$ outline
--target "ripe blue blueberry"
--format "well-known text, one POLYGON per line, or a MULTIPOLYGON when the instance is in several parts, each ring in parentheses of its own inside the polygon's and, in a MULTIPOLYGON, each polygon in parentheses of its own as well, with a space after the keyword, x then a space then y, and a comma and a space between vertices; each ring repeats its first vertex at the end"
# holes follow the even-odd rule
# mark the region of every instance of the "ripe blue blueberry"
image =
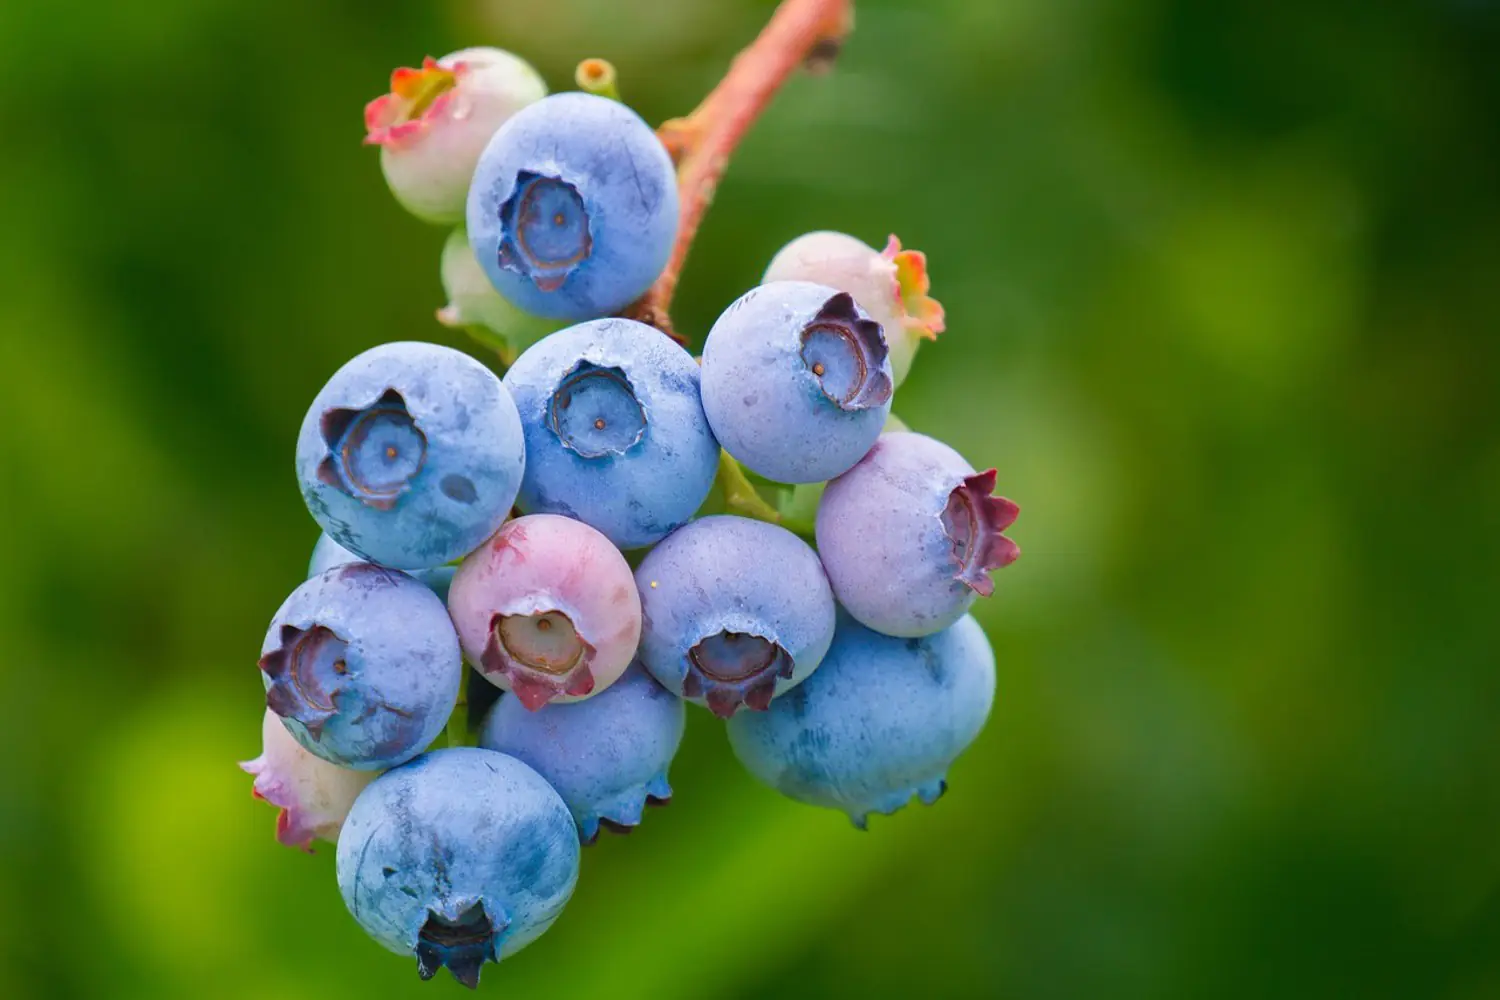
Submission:
POLYGON ((710 425, 725 451, 754 472, 780 483, 806 483, 830 479, 852 467, 873 445, 890 410, 893 386, 887 346, 880 325, 869 318, 848 293, 806 281, 781 281, 754 288, 728 307, 708 333, 702 360, 702 403, 710 425))
POLYGON ((889 347, 894 386, 899 387, 908 374, 917 349, 923 340, 935 340, 944 329, 944 310, 940 303, 929 296, 930 283, 925 254, 915 250, 903 250, 899 239, 892 234, 882 252, 847 234, 817 230, 794 239, 776 253, 763 278, 763 282, 790 280, 812 281, 846 292, 881 326, 889 347))
POLYGON ((683 735, 686 703, 664 689, 638 665, 633 665, 620 680, 601 694, 576 704, 552 704, 533 712, 526 709, 513 697, 502 697, 487 716, 479 745, 511 755, 535 769, 561 796, 571 812, 584 843, 593 843, 601 827, 625 834, 641 822, 644 806, 665 804, 672 795, 667 772, 683 735))
POLYGON ((978 474, 955 450, 925 435, 910 433, 884 434, 862 462, 827 485, 816 516, 816 544, 839 604, 865 626, 893 636, 923 636, 945 629, 968 611, 977 596, 990 596, 994 586, 988 572, 1016 561, 1020 548, 1002 533, 1015 521, 1020 509, 1008 499, 992 496, 996 480, 995 469, 978 474))
POLYGON ((338 544, 373 562, 400 569, 427 569, 457 559, 477 547, 499 527, 511 509, 524 470, 524 441, 515 407, 498 376, 467 355, 443 346, 421 343, 392 343, 368 350, 344 365, 317 395, 303 422, 297 447, 297 468, 303 496, 315 520, 338 544))
POLYGON ((674 167, 664 147, 647 124, 620 102, 582 93, 562 93, 541 100, 516 113, 494 135, 479 160, 467 201, 467 227, 474 252, 495 287, 511 302, 527 312, 551 318, 581 320, 616 313, 644 293, 664 268, 676 236, 678 200, 674 167))
POLYGON ((627 319, 608 318, 579 324, 551 335, 525 351, 507 373, 504 381, 520 412, 526 440, 527 466, 517 503, 523 511, 565 514, 595 527, 622 549, 651 545, 691 517, 712 490, 720 450, 701 408, 698 366, 689 354, 655 329, 627 319))
POLYGON ((635 571, 644 617, 639 657, 662 686, 727 718, 743 706, 762 712, 776 697, 799 683, 817 668, 834 634, 834 600, 818 558, 806 544, 782 527, 734 516, 715 516, 693 521, 672 533, 650 552, 635 571))
POLYGON ((891 814, 916 797, 930 805, 945 791, 948 766, 978 735, 990 711, 995 689, 995 658, 983 631, 971 615, 942 631, 919 639, 894 638, 868 630, 842 613, 832 646, 815 674, 761 713, 738 715, 727 724, 732 748, 749 771, 765 783, 797 801, 843 810, 863 829, 870 813, 891 814))
MULTIPOLYGON (((340 545, 326 533, 321 534, 315 544, 308 568, 307 577, 316 576, 336 566, 367 561, 340 545)), ((413 571, 409 574, 426 585, 441 599, 446 601, 449 587, 457 568, 448 564, 424 570, 413 571)))
POLYGON ((336 874, 346 907, 368 934, 395 953, 416 956, 420 978, 429 980, 445 965, 460 983, 475 989, 485 962, 497 962, 527 945, 551 926, 571 896, 578 874, 579 844, 572 819, 563 801, 537 773, 513 757, 478 748, 464 747, 433 751, 376 779, 357 799, 338 839, 336 874))
POLYGON ((366 563, 352 563, 335 567, 302 583, 279 608, 264 639, 259 665, 267 688, 266 704, 306 749, 332 763, 362 771, 399 765, 424 750, 443 729, 455 704, 463 667, 457 636, 442 601, 411 575, 366 563))

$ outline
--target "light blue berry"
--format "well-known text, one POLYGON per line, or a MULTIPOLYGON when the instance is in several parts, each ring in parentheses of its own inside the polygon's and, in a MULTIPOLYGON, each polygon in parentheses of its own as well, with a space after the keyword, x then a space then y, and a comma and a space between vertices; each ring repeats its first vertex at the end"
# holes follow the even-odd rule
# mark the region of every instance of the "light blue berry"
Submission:
POLYGON ((373 562, 404 570, 428 569, 458 559, 480 545, 507 518, 524 471, 524 441, 515 407, 499 378, 473 358, 450 348, 424 343, 392 343, 368 350, 343 366, 317 395, 302 425, 297 452, 297 468, 303 496, 316 522, 341 546, 373 562))
POLYGON ((526 440, 527 466, 517 504, 525 512, 561 513, 591 525, 624 550, 653 544, 691 517, 712 490, 720 452, 700 405, 698 366, 686 351, 653 328, 627 319, 607 318, 580 324, 548 336, 524 352, 507 373, 504 381, 520 412, 526 440))
POLYGON ((966 615, 948 629, 920 639, 900 639, 870 631, 841 612, 833 644, 819 669, 805 682, 772 703, 767 712, 739 714, 729 721, 728 732, 734 752, 756 778, 797 801, 844 811, 863 829, 870 813, 891 814, 916 797, 931 805, 946 789, 946 773, 952 761, 977 737, 988 715, 995 691, 994 653, 975 618, 966 615))
POLYGON ((526 946, 549 928, 570 898, 578 876, 579 844, 569 811, 557 794, 534 770, 512 757, 475 747, 436 750, 377 778, 357 799, 339 835, 336 866, 339 886, 347 908, 369 935, 395 953, 416 956, 420 978, 431 979, 444 965, 463 985, 476 988, 484 962, 496 962, 526 946))
POLYGON ((797 685, 817 668, 834 634, 834 601, 826 578, 814 551, 789 531, 774 525, 735 516, 713 516, 691 522, 669 535, 648 554, 635 573, 644 616, 639 659, 662 686, 727 718, 743 706, 761 712, 776 697, 797 685))
POLYGON ((676 177, 671 159, 651 128, 623 103, 573 91, 547 97, 518 112, 495 133, 480 158, 467 199, 467 226, 473 251, 496 289, 516 306, 535 315, 566 320, 590 319, 617 312, 642 295, 666 266, 679 222, 676 177))
POLYGON ((463 667, 458 640, 444 604, 430 589, 407 574, 358 561, 335 567, 300 584, 276 612, 263 642, 259 664, 267 689, 267 707, 281 717, 289 732, 309 751, 337 765, 373 771, 398 764, 425 750, 443 729, 455 704, 463 667))
POLYGON ((616 832, 627 832, 641 822, 644 806, 665 804, 672 795, 667 772, 682 737, 685 721, 685 702, 665 690, 639 665, 633 665, 613 686, 588 700, 569 704, 553 703, 534 711, 527 710, 516 697, 504 696, 487 716, 479 745, 511 755, 537 770, 561 796, 575 819, 582 842, 593 843, 601 825, 616 832))
POLYGON ((705 342, 702 364, 702 404, 712 430, 729 455, 765 478, 782 483, 808 483, 831 479, 853 466, 874 444, 890 410, 893 379, 882 329, 846 293, 805 281, 780 281, 760 286, 739 298, 717 319, 705 342))

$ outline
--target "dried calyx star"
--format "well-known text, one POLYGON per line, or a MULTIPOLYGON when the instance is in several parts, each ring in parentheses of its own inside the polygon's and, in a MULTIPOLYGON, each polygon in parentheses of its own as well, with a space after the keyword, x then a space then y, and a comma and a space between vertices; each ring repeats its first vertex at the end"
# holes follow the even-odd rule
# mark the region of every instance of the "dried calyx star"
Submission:
POLYGON ((407 341, 371 347, 334 373, 308 407, 297 444, 296 469, 306 507, 322 531, 306 575, 271 620, 258 660, 265 689, 262 756, 245 764, 258 796, 278 807, 277 839, 293 847, 336 838, 338 884, 351 914, 375 940, 412 960, 424 980, 446 968, 463 985, 548 930, 577 883, 579 851, 603 830, 628 832, 673 795, 668 773, 692 702, 727 722, 733 749, 751 773, 793 799, 846 812, 856 824, 945 791, 949 765, 979 735, 995 692, 994 654, 969 609, 1020 551, 1007 535, 1019 508, 994 492, 998 480, 935 439, 907 432, 890 410, 919 343, 944 329, 923 254, 819 229, 789 241, 755 286, 723 310, 696 360, 673 332, 669 310, 685 258, 732 150, 781 82, 801 65, 827 66, 851 25, 850 0, 788 0, 696 111, 653 130, 622 102, 614 66, 594 58, 578 66, 577 91, 552 95, 526 62, 500 49, 470 48, 393 73, 390 91, 366 107, 367 134, 397 201, 447 231, 438 269, 446 299, 437 320, 468 332, 505 373, 453 348, 407 341))

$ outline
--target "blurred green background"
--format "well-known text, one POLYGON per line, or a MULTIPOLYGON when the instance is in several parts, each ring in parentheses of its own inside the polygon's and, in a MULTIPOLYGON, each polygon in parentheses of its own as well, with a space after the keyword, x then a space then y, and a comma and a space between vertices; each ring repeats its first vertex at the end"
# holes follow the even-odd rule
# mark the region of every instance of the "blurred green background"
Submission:
MULTIPOLYGON (((896 410, 986 467, 1024 510, 1015 533, 1026 553, 980 612, 999 653, 1000 692, 989 730, 953 770, 949 797, 856 832, 843 817, 783 801, 739 771, 714 720, 695 710, 673 777, 678 799, 634 836, 589 850, 576 900, 549 936, 485 977, 485 992, 515 997, 991 996, 1013 998, 1500 997, 1500 308, 1500 10, 1483 0, 1282 4, 1180 0, 861 0, 856 31, 833 75, 793 81, 736 156, 683 280, 677 322, 698 337, 786 240, 809 228, 842 228, 878 245, 890 231, 928 253, 950 330, 921 356, 896 410)), ((477 42, 514 48, 565 88, 580 57, 614 59, 628 98, 653 122, 690 109, 772 7, 749 0, 475 0, 438 4, 271 0, 12 0, 0 5, 0 353, 5 542, 0 707, 0 996, 24 998, 391 998, 459 995, 366 940, 339 902, 329 847, 308 858, 273 843, 273 816, 233 764, 258 753, 261 694, 254 659, 267 619, 300 576, 316 532, 293 487, 292 444, 307 401, 339 363, 371 344, 406 337, 461 343, 433 321, 442 236, 396 208, 362 139, 361 108, 396 66, 477 42)))

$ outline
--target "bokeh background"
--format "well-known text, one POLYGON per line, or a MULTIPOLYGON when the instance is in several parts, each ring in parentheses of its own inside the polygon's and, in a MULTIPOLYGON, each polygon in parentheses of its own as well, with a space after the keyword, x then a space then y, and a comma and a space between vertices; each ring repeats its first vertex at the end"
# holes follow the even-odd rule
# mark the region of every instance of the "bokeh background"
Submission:
MULTIPOLYGON (((635 834, 587 851, 576 901, 548 937, 484 977, 486 993, 515 997, 1500 998, 1500 308, 1500 11, 1484 0, 1269 5, 1243 0, 860 0, 857 28, 835 73, 791 83, 737 154, 686 272, 676 318, 697 337, 786 240, 810 228, 841 228, 878 244, 890 231, 928 253, 950 330, 921 356, 896 412, 989 466, 1024 510, 1015 533, 1026 553, 979 612, 999 653, 1000 692, 989 730, 953 770, 949 797, 854 832, 845 818, 783 801, 737 768, 718 724, 696 710, 672 777, 678 798, 635 834)), ((385 192, 359 113, 393 67, 476 42, 515 48, 564 88, 582 56, 614 59, 627 96, 652 122, 687 111, 771 10, 759 0, 487 0, 426 4, 338 0, 11 0, 0 5, 0 427, 5 567, 0 593, 0 996, 22 998, 386 998, 460 995, 364 939, 338 900, 330 847, 309 858, 280 848, 235 762, 257 754, 261 691, 253 660, 268 616, 299 579, 316 531, 299 503, 290 466, 306 401, 343 359, 392 338, 462 342, 434 322, 440 233, 402 214, 385 192)))

